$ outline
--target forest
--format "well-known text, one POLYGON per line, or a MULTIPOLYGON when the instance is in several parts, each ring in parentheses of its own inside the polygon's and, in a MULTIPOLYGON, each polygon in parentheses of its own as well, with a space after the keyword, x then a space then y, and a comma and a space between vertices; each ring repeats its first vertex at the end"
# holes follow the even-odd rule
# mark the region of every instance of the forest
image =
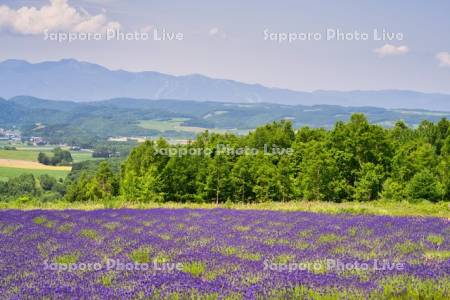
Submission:
POLYGON ((348 120, 353 113, 364 113, 370 122, 384 126, 393 126, 397 120, 403 120, 411 126, 416 127, 423 120, 438 122, 442 117, 450 118, 450 112, 436 111, 397 109, 389 109, 373 107, 351 107, 331 105, 285 105, 265 103, 248 103, 244 104, 177 100, 155 100, 120 98, 102 101, 84 103, 65 101, 48 100, 27 96, 20 96, 6 100, 0 99, 0 127, 10 129, 14 128, 19 129, 23 138, 37 136, 52 144, 66 144, 83 148, 93 148, 105 143, 112 137, 148 137, 155 138, 161 136, 167 139, 195 139, 198 130, 206 130, 242 134, 276 120, 287 119, 291 120, 295 128, 307 126, 331 129, 337 121, 348 120), (181 119, 179 128, 169 121, 181 119), (152 124, 162 124, 165 126, 145 126, 148 121, 152 124), (193 132, 191 127, 198 129, 193 132))
POLYGON ((277 121, 258 128, 244 136, 204 132, 186 145, 171 145, 165 140, 147 141, 134 148, 125 160, 109 160, 76 164, 66 180, 58 182, 47 177, 34 179, 28 175, 19 180, 0 183, 0 194, 10 198, 22 195, 47 199, 62 198, 70 202, 105 201, 109 199, 122 199, 132 202, 182 202, 215 203, 236 202, 249 203, 270 201, 317 200, 337 202, 350 201, 369 201, 381 199, 395 201, 413 201, 428 200, 434 202, 450 199, 450 122, 445 118, 436 123, 424 121, 416 128, 408 127, 403 121, 399 121, 391 128, 370 124, 364 114, 353 114, 348 122, 339 121, 330 129, 303 127, 296 130, 289 120, 277 121), (255 149, 260 151, 236 151, 239 149, 255 149), (223 144, 228 150, 223 152, 223 144), (39 182, 37 188, 33 181, 39 182))

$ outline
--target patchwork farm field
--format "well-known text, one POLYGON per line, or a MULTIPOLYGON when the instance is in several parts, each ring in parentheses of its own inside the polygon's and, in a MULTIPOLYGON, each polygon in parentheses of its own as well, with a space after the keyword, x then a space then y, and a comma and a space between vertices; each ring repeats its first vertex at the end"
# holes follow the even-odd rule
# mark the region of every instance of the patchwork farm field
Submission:
POLYGON ((70 171, 69 169, 32 169, 28 168, 6 167, 0 165, 0 181, 6 181, 12 178, 17 177, 23 174, 32 174, 36 177, 43 175, 49 175, 58 179, 61 178, 65 178, 70 171))
MULTIPOLYGON (((15 150, 0 150, 0 159, 7 159, 20 160, 36 162, 38 157, 39 153, 42 152, 50 156, 52 155, 52 149, 46 149, 26 148, 15 150)), ((88 152, 72 151, 71 153, 74 163, 82 161, 96 159, 92 157, 92 153, 88 152)))
POLYGON ((37 177, 46 174, 54 177, 58 179, 63 178, 70 172, 71 168, 70 166, 49 166, 41 164, 37 162, 27 160, 23 160, 7 159, 0 158, 0 181, 6 181, 12 178, 17 177, 23 174, 32 174, 37 177))
POLYGON ((29 211, 9 210, 0 211, 0 294, 7 299, 76 299, 111 299, 384 299, 448 299, 450 295, 450 224, 447 218, 402 217, 315 213, 260 210, 198 209, 158 209, 142 210, 121 209, 88 211, 74 210, 60 211, 38 210, 29 211))
POLYGON ((139 122, 139 126, 146 129, 150 129, 157 130, 162 132, 169 131, 183 132, 194 133, 201 133, 207 130, 210 132, 219 133, 233 132, 241 134, 245 134, 248 130, 227 129, 213 128, 209 128, 190 126, 183 126, 183 122, 188 121, 190 118, 173 118, 168 120, 142 120, 139 122))
MULTIPOLYGON (((56 178, 64 178, 70 171, 72 167, 65 166, 61 167, 57 166, 47 166, 37 162, 37 158, 40 152, 42 152, 50 156, 52 155, 51 148, 42 148, 31 147, 27 148, 18 148, 18 150, 0 150, 0 181, 6 181, 11 178, 19 176, 23 174, 32 174, 37 177, 46 174, 56 178)), ((75 151, 71 153, 74 163, 83 161, 97 159, 92 157, 92 153, 88 152, 75 151)))
POLYGON ((51 150, 30 150, 26 149, 28 150, 0 150, 0 158, 3 159, 21 160, 28 161, 32 161, 36 163, 39 152, 42 152, 48 155, 51 155, 51 150))

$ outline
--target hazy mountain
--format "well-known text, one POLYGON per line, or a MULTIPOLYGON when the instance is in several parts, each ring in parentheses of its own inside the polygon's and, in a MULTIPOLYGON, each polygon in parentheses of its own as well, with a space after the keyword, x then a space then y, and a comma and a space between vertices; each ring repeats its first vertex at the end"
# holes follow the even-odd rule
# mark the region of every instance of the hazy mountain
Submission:
POLYGON ((0 97, 9 98, 19 95, 31 95, 39 98, 70 100, 80 102, 93 101, 121 97, 156 99, 167 99, 190 100, 244 103, 257 103, 264 102, 269 103, 311 105, 323 104, 349 106, 371 106, 389 108, 401 108, 439 110, 450 111, 450 95, 424 93, 409 91, 388 90, 382 91, 357 91, 343 92, 331 91, 301 92, 284 89, 270 88, 255 84, 247 84, 231 80, 215 79, 199 75, 175 76, 154 72, 129 72, 121 70, 110 70, 99 65, 68 59, 55 62, 46 62, 33 64, 20 60, 8 60, 0 63, 0 97))

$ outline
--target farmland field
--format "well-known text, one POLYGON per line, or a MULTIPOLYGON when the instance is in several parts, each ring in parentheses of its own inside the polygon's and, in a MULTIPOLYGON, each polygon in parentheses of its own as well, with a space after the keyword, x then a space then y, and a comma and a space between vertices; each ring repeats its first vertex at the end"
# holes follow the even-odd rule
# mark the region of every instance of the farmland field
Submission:
POLYGON ((188 131, 189 127, 184 127, 180 125, 185 121, 189 119, 185 118, 172 118, 174 119, 164 120, 144 120, 139 122, 139 126, 146 129, 154 129, 160 131, 176 130, 177 131, 188 131))
POLYGON ((51 150, 41 151, 43 150, 0 150, 0 158, 3 159, 26 160, 24 161, 37 161, 38 154, 42 151, 43 152, 48 155, 51 155, 51 150))
POLYGON ((20 160, 6 159, 0 158, 0 166, 2 167, 13 168, 23 169, 36 170, 50 170, 54 171, 56 170, 63 171, 69 171, 71 170, 71 166, 56 166, 46 165, 36 162, 32 161, 20 160))
POLYGON ((447 299, 450 295, 450 228, 448 219, 440 218, 369 216, 343 214, 333 215, 298 212, 212 209, 214 210, 169 209, 135 210, 123 209, 87 211, 0 211, 0 294, 7 298, 52 298, 191 299, 336 299, 340 298, 351 299, 447 299))
POLYGON ((244 130, 239 131, 233 130, 222 129, 212 128, 206 128, 190 126, 184 126, 181 124, 185 121, 189 120, 189 118, 174 118, 167 120, 143 120, 139 122, 139 126, 146 129, 152 129, 157 130, 162 132, 169 131, 185 132, 196 133, 201 133, 207 130, 210 132, 223 133, 230 131, 241 132, 247 132, 244 130))
POLYGON ((20 176, 22 174, 32 174, 36 177, 38 177, 46 174, 54 177, 58 179, 60 178, 64 178, 69 172, 69 170, 47 170, 43 169, 39 170, 33 169, 15 168, 0 166, 0 181, 7 181, 8 179, 20 176))
MULTIPOLYGON (((51 148, 43 148, 29 147, 27 148, 19 148, 16 150, 0 150, 0 181, 6 181, 10 178, 16 177, 22 174, 32 174, 36 177, 46 174, 54 177, 58 179, 63 178, 69 173, 71 168, 70 166, 64 167, 47 166, 37 163, 37 158, 40 151, 50 156, 52 155, 51 148)), ((97 159, 92 157, 92 153, 88 152, 75 151, 71 153, 74 163, 83 161, 97 159)))
MULTIPOLYGON (((39 153, 42 152, 50 156, 52 155, 51 149, 46 149, 44 150, 32 148, 26 148, 28 149, 8 150, 0 150, 0 159, 13 159, 17 160, 36 161, 39 153)), ((78 162, 92 159, 92 153, 88 152, 80 152, 72 151, 71 154, 74 162, 78 162)))
POLYGON ((91 152, 77 151, 72 151, 71 154, 74 163, 90 160, 97 160, 100 158, 96 158, 92 157, 92 153, 91 152))

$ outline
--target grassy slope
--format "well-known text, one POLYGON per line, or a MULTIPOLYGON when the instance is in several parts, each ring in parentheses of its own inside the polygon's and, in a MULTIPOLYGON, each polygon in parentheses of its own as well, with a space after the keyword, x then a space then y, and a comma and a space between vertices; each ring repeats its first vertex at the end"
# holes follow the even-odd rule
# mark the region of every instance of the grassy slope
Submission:
MULTIPOLYGON (((0 158, 7 159, 21 160, 32 161, 37 161, 37 158, 40 151, 36 150, 0 150, 0 158)), ((42 151, 48 155, 52 155, 50 151, 42 151)))
MULTIPOLYGON (((51 151, 54 147, 30 147, 18 145, 18 150, 4 150, 0 149, 0 159, 9 159, 36 162, 39 152, 43 152, 50 156, 53 155, 51 151)), ((10 178, 16 177, 22 174, 32 174, 35 176, 39 176, 45 174, 47 174, 56 178, 65 178, 69 171, 57 170, 35 170, 24 168, 12 168, 5 166, 0 166, 0 181, 6 181, 10 178)), ((83 161, 97 159, 92 157, 92 153, 88 152, 73 151, 71 152, 74 163, 83 161)), ((3 144, 7 145, 6 143, 3 144)))
POLYGON ((88 152, 78 152, 75 151, 71 152, 72 157, 74 162, 75 163, 83 161, 92 160, 97 160, 100 158, 94 158, 92 157, 92 153, 88 152))
POLYGON ((0 203, 0 209, 23 209, 27 210, 38 209, 46 209, 57 210, 72 209, 91 210, 109 208, 121 208, 144 209, 165 208, 178 209, 182 208, 205 209, 224 208, 245 210, 272 210, 301 211, 336 214, 341 213, 381 215, 400 216, 427 216, 442 217, 450 219, 450 204, 446 202, 437 203, 423 202, 415 204, 407 202, 394 202, 378 201, 362 203, 354 202, 339 203, 298 201, 298 202, 277 203, 243 204, 218 205, 212 204, 191 204, 169 203, 160 204, 156 203, 148 203, 144 204, 120 202, 98 203, 69 203, 65 202, 43 203, 19 203, 15 202, 5 203, 0 203))
MULTIPOLYGON (((4 166, 0 166, 0 181, 5 181, 11 178, 16 177, 22 174, 32 174, 36 176, 47 174, 56 178, 64 178, 70 171, 58 170, 36 170, 24 168, 13 168, 4 166)), ((36 162, 39 152, 43 152, 49 155, 52 155, 51 149, 38 149, 31 147, 27 148, 22 148, 18 150, 0 150, 0 159, 8 159, 28 161, 32 162, 36 162)), ((95 159, 90 152, 75 152, 71 152, 74 162, 78 162, 95 159)))
MULTIPOLYGON (((0 150, 0 158, 11 159, 23 160, 30 161, 36 161, 39 154, 39 152, 43 152, 51 157, 52 153, 51 150, 45 150, 45 151, 33 148, 28 149, 12 150, 0 150)), ((95 159, 92 157, 92 153, 88 152, 71 151, 72 157, 74 162, 78 162, 88 160, 95 159)))
POLYGON ((222 133, 226 132, 226 130, 214 129, 209 129, 200 127, 182 126, 182 123, 189 119, 185 118, 174 118, 170 120, 161 121, 157 120, 143 120, 139 122, 139 126, 146 129, 152 129, 157 130, 162 132, 167 131, 188 132, 197 133, 201 133, 207 130, 211 132, 215 132, 222 133))
POLYGON ((44 174, 47 174, 56 178, 64 178, 69 172, 70 171, 58 170, 38 170, 24 169, 16 168, 0 167, 0 181, 6 181, 10 178, 13 178, 18 176, 22 174, 32 174, 37 177, 44 174))
MULTIPOLYGON (((38 153, 43 152, 50 156, 52 155, 52 152, 47 150, 47 151, 38 150, 31 148, 25 150, 0 150, 0 158, 7 159, 21 160, 32 161, 37 161, 38 153)), ((73 151, 75 152, 71 152, 74 162, 78 162, 93 159, 91 152, 77 152, 73 151)))

